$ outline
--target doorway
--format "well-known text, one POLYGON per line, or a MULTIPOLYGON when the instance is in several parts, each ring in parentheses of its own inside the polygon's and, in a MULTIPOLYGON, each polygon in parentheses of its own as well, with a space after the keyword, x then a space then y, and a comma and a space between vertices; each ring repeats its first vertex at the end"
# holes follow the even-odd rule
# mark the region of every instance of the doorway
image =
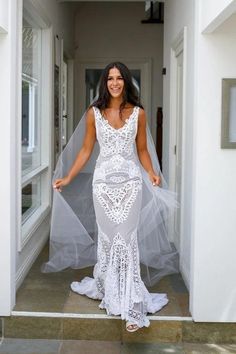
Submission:
POLYGON ((74 61, 68 58, 64 50, 64 45, 63 40, 56 36, 55 39, 55 59, 54 70, 54 167, 59 156, 62 151, 65 147, 73 131, 73 103, 74 71, 73 69, 74 65, 74 61))
POLYGON ((177 196, 180 207, 175 211, 170 224, 170 234, 173 235, 173 241, 180 257, 180 270, 182 273, 183 245, 183 241, 182 228, 183 220, 184 182, 183 178, 184 160, 183 158, 184 154, 184 146, 183 142, 184 132, 184 106, 185 108, 184 102, 185 70, 185 52, 186 28, 181 32, 177 37, 172 46, 171 57, 171 69, 170 108, 170 159, 169 163, 170 169, 170 186, 172 190, 174 190, 177 196))

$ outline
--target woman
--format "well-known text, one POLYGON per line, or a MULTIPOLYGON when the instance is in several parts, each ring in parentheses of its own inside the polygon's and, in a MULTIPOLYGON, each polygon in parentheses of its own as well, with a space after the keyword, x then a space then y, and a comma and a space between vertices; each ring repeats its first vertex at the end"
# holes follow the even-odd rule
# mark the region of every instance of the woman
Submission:
POLYGON ((87 295, 91 298, 102 300, 99 307, 105 309, 109 315, 121 315, 122 319, 126 320, 126 329, 132 332, 144 326, 149 327, 148 312, 153 313, 159 310, 169 302, 165 294, 150 294, 141 279, 140 272, 140 262, 137 235, 142 199, 142 187, 143 183, 140 162, 149 177, 149 182, 152 188, 158 188, 162 183, 160 175, 154 170, 147 146, 146 127, 146 117, 145 112, 140 104, 129 70, 124 64, 117 62, 110 64, 104 69, 99 88, 99 97, 88 110, 86 116, 86 129, 83 144, 74 162, 67 175, 54 181, 55 190, 61 192, 64 187, 71 183, 88 161, 92 153, 97 138, 100 151, 95 167, 92 184, 93 188, 93 201, 98 231, 98 239, 97 260, 93 274, 94 278, 85 277, 81 282, 72 282, 71 287, 74 292, 87 295))

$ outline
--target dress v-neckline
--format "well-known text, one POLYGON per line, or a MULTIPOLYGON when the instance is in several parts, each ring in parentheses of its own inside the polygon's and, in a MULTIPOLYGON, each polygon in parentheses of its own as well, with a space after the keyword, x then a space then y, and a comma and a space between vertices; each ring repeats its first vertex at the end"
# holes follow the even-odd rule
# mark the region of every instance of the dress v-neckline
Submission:
POLYGON ((133 115, 137 106, 134 106, 132 111, 130 115, 124 120, 124 125, 119 128, 116 128, 111 125, 108 119, 107 120, 101 112, 99 108, 99 110, 101 117, 110 128, 116 131, 120 131, 121 130, 125 127, 126 127, 133 115))

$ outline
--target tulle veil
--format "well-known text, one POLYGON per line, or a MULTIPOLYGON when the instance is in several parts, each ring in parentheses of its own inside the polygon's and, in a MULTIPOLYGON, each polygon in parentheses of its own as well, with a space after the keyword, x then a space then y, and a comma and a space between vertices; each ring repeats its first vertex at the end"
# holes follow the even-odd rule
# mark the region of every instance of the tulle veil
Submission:
MULTIPOLYGON (((99 147, 97 141, 89 161, 76 177, 68 186, 64 187, 61 193, 54 190, 53 195, 53 201, 51 219, 49 260, 41 266, 42 272, 53 272, 60 271, 69 267, 77 269, 95 265, 97 261, 97 226, 93 204, 92 191, 92 181, 95 165, 99 152, 99 147)), ((138 240, 140 256, 142 278, 147 286, 151 286, 158 282, 162 277, 169 274, 178 272, 178 253, 168 239, 168 224, 171 214, 178 206, 177 199, 175 193, 169 190, 161 171, 153 140, 148 125, 147 128, 147 138, 148 148, 152 161, 154 169, 157 173, 161 175, 162 181, 161 187, 153 186, 149 179, 148 175, 140 164, 143 180, 142 204, 140 216, 139 215, 138 240)), ((59 157, 53 177, 53 181, 66 175, 71 167, 82 145, 85 131, 86 116, 85 112, 75 130, 68 143, 59 157)))

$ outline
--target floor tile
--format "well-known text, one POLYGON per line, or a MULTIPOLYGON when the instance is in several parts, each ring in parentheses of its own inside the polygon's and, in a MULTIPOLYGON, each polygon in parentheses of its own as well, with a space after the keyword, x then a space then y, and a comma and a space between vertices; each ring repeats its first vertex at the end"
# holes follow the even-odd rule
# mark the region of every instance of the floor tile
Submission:
POLYGON ((92 314, 106 314, 106 311, 99 308, 100 300, 96 300, 90 299, 83 295, 80 295, 74 292, 70 291, 70 292, 66 300, 63 310, 64 313, 74 313, 87 314, 85 313, 92 314))
POLYGON ((181 312, 181 316, 190 317, 191 317, 191 313, 189 311, 189 294, 181 293, 177 293, 173 296, 175 296, 175 299, 177 302, 181 312))
POLYGON ((184 354, 184 351, 182 345, 178 344, 158 344, 148 343, 146 344, 142 343, 136 344, 138 343, 124 343, 122 347, 122 349, 121 354, 152 354, 163 353, 168 354, 168 353, 172 354, 173 353, 184 354))
POLYGON ((220 322, 214 323, 201 323, 183 322, 182 329, 183 327, 183 342, 190 343, 227 343, 236 344, 236 323, 218 323, 220 322))
POLYGON ((91 340, 114 341, 121 341, 121 321, 116 319, 89 319, 81 318, 83 319, 68 318, 63 319, 63 339, 66 340, 70 339, 73 340, 91 340))
POLYGON ((183 281, 182 277, 180 273, 176 274, 173 274, 168 276, 168 279, 174 292, 177 293, 188 293, 188 291, 183 281))
POLYGON ((123 342, 128 343, 180 343, 182 340, 182 322, 178 321, 150 321, 150 325, 148 328, 144 327, 133 333, 129 333, 125 328, 125 323, 122 323, 122 338, 123 342))
POLYGON ((161 310, 154 314, 154 315, 163 316, 182 316, 182 311, 179 305, 178 301, 175 296, 176 295, 168 295, 168 300, 169 300, 168 304, 161 309, 161 310))
POLYGON ((68 290, 63 291, 39 290, 33 290, 21 289, 17 294, 16 305, 14 310, 19 311, 25 311, 48 312, 62 312, 63 307, 65 302, 68 295, 68 290))
POLYGON ((60 349, 59 354, 93 354, 97 353, 104 354, 120 354, 121 352, 121 343, 119 342, 94 341, 87 341, 83 340, 77 341, 71 341, 67 340, 69 341, 63 341, 62 345, 60 349))
POLYGON ((236 353, 236 345, 216 344, 200 344, 184 343, 183 346, 184 349, 186 354, 202 354, 209 353, 213 354, 216 353, 220 354, 227 353, 236 353))
POLYGON ((60 341, 56 340, 44 340, 46 339, 37 340, 27 339, 29 340, 21 339, 5 339, 0 347, 0 353, 3 354, 33 354, 31 353, 38 354, 57 354, 59 350, 60 346, 60 341))
POLYGON ((17 316, 8 317, 4 318, 4 334, 6 338, 12 338, 33 339, 61 339, 62 333, 62 318, 33 317, 17 316))

